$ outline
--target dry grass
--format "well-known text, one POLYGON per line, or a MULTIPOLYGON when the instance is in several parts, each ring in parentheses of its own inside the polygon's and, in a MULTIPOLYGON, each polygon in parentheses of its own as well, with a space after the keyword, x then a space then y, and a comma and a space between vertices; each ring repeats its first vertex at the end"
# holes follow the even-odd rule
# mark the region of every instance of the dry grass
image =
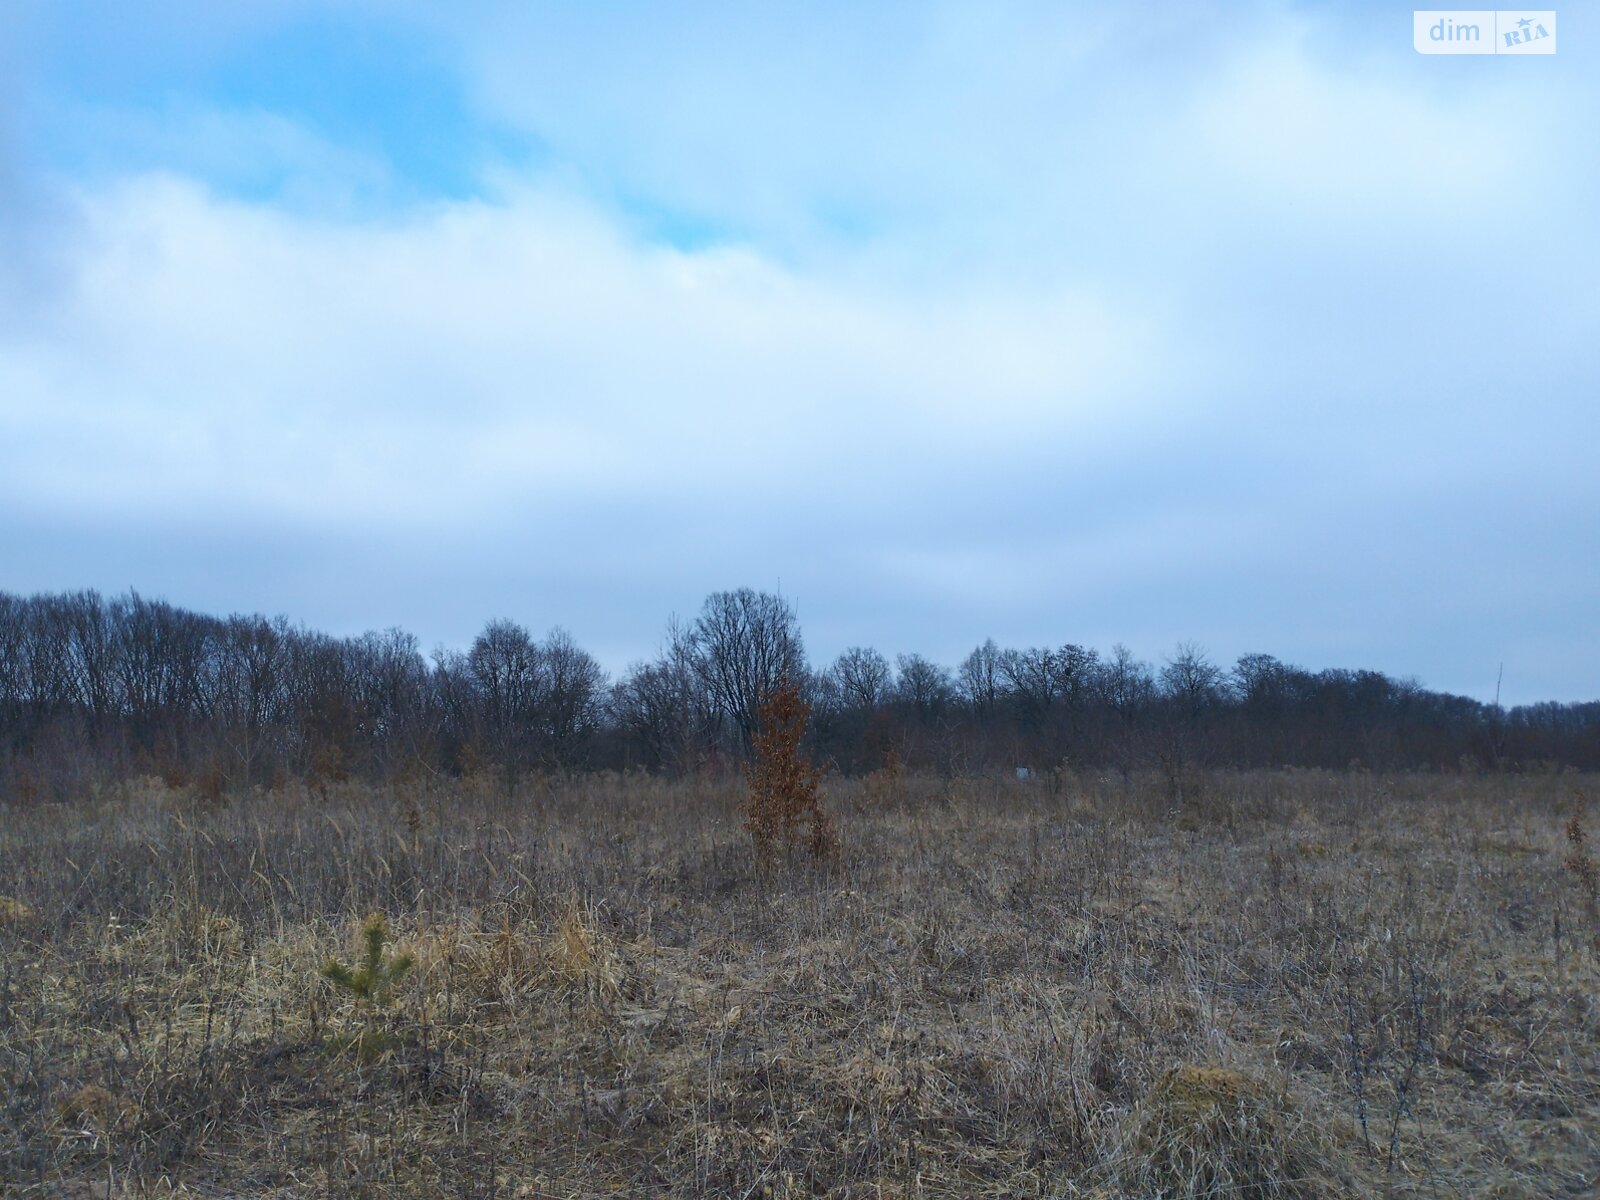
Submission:
POLYGON ((515 797, 473 783, 392 793, 330 786, 325 800, 295 790, 222 802, 150 782, 60 808, 0 812, 0 1194, 22 1196, 1307 1196, 1589 1196, 1600 1184, 1600 963, 1583 875, 1568 866, 1575 780, 1292 773, 1212 777, 1183 811, 1168 811, 1162 781, 1070 775, 1039 782, 910 779, 827 785, 844 848, 834 863, 758 871, 740 821, 740 784, 611 777, 532 785, 515 797), (416 959, 388 1006, 365 1009, 318 975, 328 958, 348 955, 370 911, 387 913, 398 952, 416 959))

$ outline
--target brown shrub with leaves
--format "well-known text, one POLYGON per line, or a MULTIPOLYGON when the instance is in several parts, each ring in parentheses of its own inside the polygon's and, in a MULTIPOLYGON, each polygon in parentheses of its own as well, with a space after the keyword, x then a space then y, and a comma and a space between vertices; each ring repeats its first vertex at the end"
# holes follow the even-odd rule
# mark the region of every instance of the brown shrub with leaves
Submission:
POLYGON ((800 748, 811 710, 793 681, 785 681, 768 697, 759 710, 759 730, 753 737, 753 758, 746 770, 750 791, 744 807, 745 827, 753 838, 758 855, 767 860, 782 848, 802 848, 814 858, 829 857, 840 848, 836 829, 820 802, 819 783, 826 771, 808 764, 800 748))
POLYGON ((1578 885, 1583 896, 1587 913, 1595 928, 1596 944, 1600 947, 1600 867, 1586 849, 1587 834, 1583 826, 1583 808, 1580 802, 1580 807, 1573 813, 1566 826, 1565 833, 1570 849, 1562 865, 1572 876, 1578 885))

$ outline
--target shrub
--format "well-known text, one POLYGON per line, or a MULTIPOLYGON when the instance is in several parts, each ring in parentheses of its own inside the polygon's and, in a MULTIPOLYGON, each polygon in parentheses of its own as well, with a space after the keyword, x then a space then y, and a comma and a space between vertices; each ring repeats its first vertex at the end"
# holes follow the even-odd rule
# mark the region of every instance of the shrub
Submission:
POLYGON ((1586 849, 1587 834, 1583 826, 1583 811, 1581 803, 1566 825, 1565 834, 1570 847, 1562 865, 1575 881, 1582 895, 1586 911, 1595 930, 1596 945, 1600 947, 1600 867, 1586 849))
POLYGON ((382 913, 374 912, 363 922, 362 933, 363 956, 353 968, 330 958, 319 974, 354 999, 362 1019, 362 1028, 352 1036, 334 1037, 327 1042, 328 1047, 339 1052, 353 1052, 361 1062, 372 1062, 399 1045, 399 1039, 380 1017, 380 1011, 392 1000, 394 987, 411 971, 415 961, 410 953, 386 954, 386 948, 392 937, 387 920, 382 913))
POLYGON ((759 711, 759 730, 753 737, 753 758, 746 771, 750 791, 745 807, 745 828, 750 832, 759 856, 768 860, 781 848, 801 848, 814 858, 830 857, 839 847, 835 826, 820 804, 819 783, 825 772, 807 763, 799 747, 811 712, 796 683, 786 680, 765 700, 759 711))
POLYGON ((403 953, 386 957, 385 949, 392 936, 384 914, 374 912, 365 920, 362 930, 364 953, 362 960, 354 969, 331 959, 322 967, 321 974, 364 1006, 383 1007, 391 999, 394 986, 408 973, 414 964, 413 956, 403 953))

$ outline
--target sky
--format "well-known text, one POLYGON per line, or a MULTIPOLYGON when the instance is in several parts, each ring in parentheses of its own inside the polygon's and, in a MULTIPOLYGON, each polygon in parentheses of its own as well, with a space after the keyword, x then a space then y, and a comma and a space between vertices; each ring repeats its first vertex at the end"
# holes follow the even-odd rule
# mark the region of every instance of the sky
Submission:
POLYGON ((1393 4, 1272 2, 604 4, 0 0, 0 591, 135 590, 205 612, 276 612, 338 634, 401 625, 430 646, 465 646, 490 617, 565 629, 613 670, 657 652, 669 615, 693 616, 708 592, 744 585, 782 593, 798 610, 813 662, 860 643, 957 664, 976 643, 1126 645, 1153 662, 1188 641, 1224 664, 1253 651, 1309 667, 1370 667, 1462 694, 1509 702, 1600 699, 1600 136, 1600 7, 1558 9, 1558 54, 1538 57, 1417 55, 1410 10, 1393 4))

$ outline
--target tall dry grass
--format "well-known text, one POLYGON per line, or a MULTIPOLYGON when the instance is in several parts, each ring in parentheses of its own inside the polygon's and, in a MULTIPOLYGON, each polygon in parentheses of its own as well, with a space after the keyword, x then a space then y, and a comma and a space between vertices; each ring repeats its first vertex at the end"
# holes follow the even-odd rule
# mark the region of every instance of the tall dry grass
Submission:
POLYGON ((1290 773, 1208 776, 1173 810, 1163 780, 1058 773, 1030 784, 1000 779, 827 781, 825 799, 843 846, 832 862, 759 870, 741 823, 739 780, 669 783, 635 776, 532 781, 515 794, 472 782, 379 792, 353 786, 216 799, 148 782, 0 819, 0 1195, 664 1196, 1583 1196, 1600 1186, 1600 970, 1589 901, 1567 832, 1579 779, 1290 773), (397 952, 416 960, 383 1009, 369 1012, 318 974, 329 957, 347 956, 369 912, 387 913, 397 952))

